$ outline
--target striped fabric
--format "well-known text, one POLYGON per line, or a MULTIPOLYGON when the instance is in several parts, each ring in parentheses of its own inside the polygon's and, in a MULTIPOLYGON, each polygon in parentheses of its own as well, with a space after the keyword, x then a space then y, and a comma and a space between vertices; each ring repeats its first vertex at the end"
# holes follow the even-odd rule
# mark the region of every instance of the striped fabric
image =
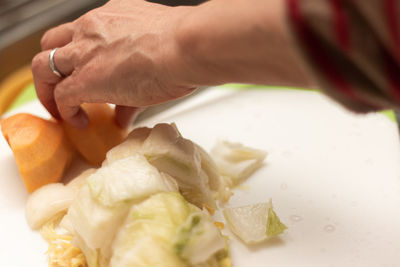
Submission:
POLYGON ((309 64, 310 69, 325 92, 348 108, 357 112, 365 112, 386 109, 400 109, 400 0, 287 0, 289 25, 299 49, 300 53, 309 64))

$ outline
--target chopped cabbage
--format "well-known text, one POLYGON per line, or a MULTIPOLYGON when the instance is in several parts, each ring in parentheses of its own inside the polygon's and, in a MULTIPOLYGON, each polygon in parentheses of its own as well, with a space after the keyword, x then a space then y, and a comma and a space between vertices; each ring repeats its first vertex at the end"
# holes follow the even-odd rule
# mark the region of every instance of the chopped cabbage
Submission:
POLYGON ((233 193, 231 189, 233 186, 233 182, 231 178, 227 176, 221 175, 220 176, 220 186, 217 194, 217 198, 224 203, 228 202, 233 193))
POLYGON ((118 234, 113 244, 113 254, 109 267, 162 266, 191 266, 198 263, 205 263, 211 258, 215 256, 218 251, 225 249, 225 241, 218 230, 214 225, 210 217, 193 205, 187 202, 180 194, 171 192, 172 193, 160 193, 152 196, 146 200, 139 204, 133 205, 125 222, 118 234), (154 250, 155 254, 148 254, 154 250))
POLYGON ((74 190, 76 193, 77 194, 80 188, 85 184, 88 177, 95 172, 96 172, 97 169, 93 168, 91 168, 82 172, 76 177, 66 184, 66 186, 74 190))
POLYGON ((156 237, 149 235, 151 236, 142 236, 135 240, 134 244, 125 248, 127 249, 123 251, 117 259, 118 254, 114 254, 111 262, 109 267, 151 267, 155 266, 172 267, 188 267, 183 261, 178 258, 179 257, 172 252, 169 245, 164 242, 156 237))
POLYGON ((211 155, 215 162, 221 175, 231 177, 235 185, 241 182, 245 179, 249 177, 252 173, 262 166, 262 163, 268 153, 264 151, 252 148, 246 147, 239 143, 233 143, 226 141, 219 141, 214 147, 211 152, 211 155))
POLYGON ((89 266, 107 266, 109 260, 111 256, 111 245, 114 238, 120 227, 123 223, 130 208, 133 204, 138 202, 155 193, 163 191, 172 191, 177 189, 173 181, 169 176, 160 174, 153 166, 149 164, 143 156, 137 154, 111 163, 102 167, 89 177, 86 184, 82 187, 73 203, 70 207, 66 216, 63 220, 63 223, 74 236, 74 241, 82 250, 86 256, 89 266))
POLYGON ((106 160, 103 162, 103 166, 109 164, 113 162, 130 156, 136 153, 140 153, 142 144, 151 132, 151 128, 144 127, 142 128, 137 128, 131 132, 125 140, 120 144, 116 146, 109 151, 106 156, 106 160))
POLYGON ((155 167, 153 167, 142 155, 134 154, 126 158, 121 159, 104 166, 88 178, 88 185, 91 191, 92 197, 97 200, 105 206, 112 207, 122 202, 125 202, 134 199, 140 199, 162 191, 177 191, 178 189, 172 179, 165 179, 155 167))
POLYGON ((272 200, 267 203, 262 203, 240 207, 230 208, 223 209, 224 216, 233 233, 234 233, 247 244, 258 243, 263 241, 271 237, 281 234, 287 228, 281 221, 273 209, 272 200))
POLYGON ((182 137, 174 124, 167 124, 157 124, 153 129, 145 128, 140 128, 133 130, 125 141, 108 152, 103 166, 110 164, 114 161, 136 154, 141 154, 145 156, 149 162, 161 172, 168 174, 176 180, 179 186, 179 189, 183 196, 190 202, 201 208, 206 205, 212 209, 216 208, 214 198, 214 194, 219 191, 220 182, 218 170, 211 157, 201 147, 189 140, 182 137))
POLYGON ((175 127, 167 124, 158 124, 152 130, 146 140, 142 143, 141 151, 152 165, 154 165, 158 170, 169 174, 178 182, 180 193, 190 202, 201 208, 206 205, 214 209, 216 208, 211 186, 218 189, 218 176, 217 169, 210 165, 211 159, 205 156, 208 154, 191 141, 182 137, 175 127))
POLYGON ((108 261, 111 254, 111 243, 123 222, 131 204, 128 202, 117 205, 113 207, 107 207, 103 205, 98 201, 92 197, 90 190, 88 185, 84 185, 81 189, 78 195, 70 207, 67 214, 63 220, 67 220, 69 224, 68 230, 74 235, 74 242, 85 254, 89 267, 107 266, 108 261))
POLYGON ((175 237, 174 246, 177 254, 188 262, 193 265, 206 262, 211 256, 225 247, 225 240, 222 238, 218 229, 212 221, 210 217, 206 217, 205 213, 199 211, 191 214, 179 228, 175 237))
POLYGON ((208 177, 208 179, 209 185, 211 190, 218 191, 220 187, 220 177, 216 163, 214 161, 208 153, 200 146, 194 143, 195 147, 199 151, 201 159, 201 167, 208 177))

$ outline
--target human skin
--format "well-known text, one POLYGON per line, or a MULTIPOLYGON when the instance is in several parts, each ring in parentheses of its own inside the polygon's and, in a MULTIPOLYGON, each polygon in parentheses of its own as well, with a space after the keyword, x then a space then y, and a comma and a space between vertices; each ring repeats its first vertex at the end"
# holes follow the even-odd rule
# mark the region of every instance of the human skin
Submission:
POLYGON ((87 117, 80 107, 81 103, 111 103, 117 105, 116 112, 117 122, 122 126, 127 126, 139 112, 146 107, 181 97, 191 93, 198 86, 223 84, 230 82, 310 87, 312 82, 295 51, 289 32, 286 20, 285 0, 213 0, 196 7, 170 7, 146 2, 142 0, 111 0, 105 5, 87 13, 73 22, 61 25, 46 32, 41 41, 43 51, 33 58, 32 67, 37 94, 41 102, 55 118, 65 120, 76 127, 83 128, 87 125, 87 117), (48 63, 49 52, 58 46, 54 59, 56 66, 66 77, 60 78, 51 72, 48 63))

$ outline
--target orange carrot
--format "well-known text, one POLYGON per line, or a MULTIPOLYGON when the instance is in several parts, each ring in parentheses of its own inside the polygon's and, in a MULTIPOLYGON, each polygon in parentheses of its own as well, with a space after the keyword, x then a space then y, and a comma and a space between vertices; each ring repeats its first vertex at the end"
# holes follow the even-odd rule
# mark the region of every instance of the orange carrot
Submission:
POLYGON ((68 137, 79 153, 92 165, 99 166, 104 160, 108 151, 115 146, 121 143, 126 136, 127 132, 121 128, 115 123, 114 111, 108 104, 83 104, 82 106, 89 118, 89 126, 85 129, 77 129, 65 122, 62 122, 63 127, 68 137))
POLYGON ((2 120, 1 123, 1 129, 4 136, 13 151, 16 162, 26 188, 29 193, 44 185, 53 182, 59 182, 72 159, 74 149, 69 142, 60 124, 56 122, 40 118, 29 114, 21 113, 2 120))

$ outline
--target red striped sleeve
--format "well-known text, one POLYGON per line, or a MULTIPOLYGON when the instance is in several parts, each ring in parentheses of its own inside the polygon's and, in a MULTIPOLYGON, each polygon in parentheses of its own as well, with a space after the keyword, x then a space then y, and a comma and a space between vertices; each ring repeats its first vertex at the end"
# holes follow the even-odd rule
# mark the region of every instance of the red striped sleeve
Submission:
MULTIPOLYGON (((398 7, 396 2, 397 0, 382 0, 384 16, 383 14, 384 19, 385 17, 386 26, 388 30, 390 39, 394 48, 394 53, 397 54, 397 58, 400 58, 400 37, 399 26, 397 22, 397 13, 398 7)), ((394 100, 398 103, 400 103, 400 77, 399 68, 395 59, 385 50, 383 50, 382 53, 384 59, 386 76, 388 80, 389 84, 394 100)))
POLYGON ((393 43, 395 48, 397 48, 397 52, 399 53, 400 49, 400 37, 399 26, 397 22, 397 17, 400 15, 396 13, 398 9, 396 1, 397 2, 399 0, 383 0, 382 2, 384 6, 383 8, 385 13, 383 18, 386 18, 386 25, 389 31, 391 39, 393 43))
MULTIPOLYGON (((336 89, 349 98, 363 103, 366 102, 358 96, 352 88, 345 77, 340 71, 339 68, 331 58, 328 52, 318 39, 303 17, 300 11, 299 0, 288 0, 288 9, 290 18, 297 35, 298 40, 302 43, 302 46, 308 56, 322 74, 336 89)), ((338 6, 336 27, 340 42, 346 47, 348 47, 349 38, 347 32, 343 14, 338 6)), ((337 5, 336 1, 332 1, 333 5, 337 5)), ((370 106, 372 104, 366 104, 370 106)))
POLYGON ((382 52, 382 56, 384 60, 385 65, 384 67, 384 71, 386 75, 390 89, 390 92, 393 98, 393 99, 396 103, 400 103, 400 71, 398 66, 396 62, 393 57, 389 54, 388 54, 387 50, 383 50, 382 52))
POLYGON ((346 13, 345 12, 342 0, 330 0, 330 4, 333 11, 334 19, 334 24, 333 22, 334 30, 335 34, 336 32, 336 37, 340 46, 342 50, 347 51, 351 50, 350 49, 350 39, 349 24, 349 20, 346 13))

